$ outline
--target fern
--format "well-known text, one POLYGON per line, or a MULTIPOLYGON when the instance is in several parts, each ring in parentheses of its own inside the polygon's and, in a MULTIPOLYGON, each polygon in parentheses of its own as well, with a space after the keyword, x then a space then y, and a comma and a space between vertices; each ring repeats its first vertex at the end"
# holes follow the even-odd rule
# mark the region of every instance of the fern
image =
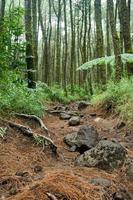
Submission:
MULTIPOLYGON (((85 63, 76 69, 79 70, 86 70, 91 69, 96 66, 99 65, 106 65, 110 64, 111 66, 115 66, 115 56, 105 56, 107 57, 103 57, 95 59, 91 61, 85 63)), ((125 54, 121 54, 121 59, 123 63, 124 64, 129 63, 133 63, 133 54, 129 53, 123 53, 125 54)))

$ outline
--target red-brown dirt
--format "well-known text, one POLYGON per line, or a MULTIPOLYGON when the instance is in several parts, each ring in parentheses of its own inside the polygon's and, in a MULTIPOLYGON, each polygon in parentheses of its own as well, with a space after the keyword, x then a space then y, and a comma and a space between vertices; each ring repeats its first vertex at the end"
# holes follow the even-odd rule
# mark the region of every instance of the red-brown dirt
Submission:
MULTIPOLYGON (((113 199, 112 194, 117 191, 117 188, 121 187, 126 189, 127 193, 129 193, 133 200, 133 184, 125 178, 125 167, 110 173, 99 169, 74 166, 74 161, 78 153, 68 151, 67 147, 63 141, 64 136, 67 134, 78 130, 80 126, 73 127, 69 127, 67 121, 60 120, 59 117, 55 116, 45 115, 44 121, 50 132, 51 136, 58 148, 59 157, 54 156, 49 148, 47 148, 43 151, 42 147, 37 146, 33 140, 8 127, 8 132, 4 140, 0 140, 0 200, 49 200, 53 198, 48 196, 48 192, 58 200, 109 200, 113 199), (109 189, 99 186, 95 186, 90 183, 91 179, 96 177, 101 177, 110 180, 112 185, 109 189)), ((100 135, 100 137, 115 138, 125 146, 128 151, 129 158, 133 159, 133 137, 132 130, 126 126, 120 130, 116 130, 115 127, 118 122, 118 118, 113 118, 112 116, 108 116, 104 121, 94 119, 98 117, 105 118, 105 113, 98 111, 93 108, 88 108, 81 112, 84 116, 81 121, 81 124, 91 124, 96 127, 100 135), (89 115, 96 112, 97 116, 91 116, 89 115)), ((35 124, 21 119, 13 119, 13 121, 26 125, 30 125, 35 132, 44 134, 35 124)), ((73 104, 70 107, 75 110, 77 105, 73 104)), ((6 125, 0 124, 1 127, 6 125)), ((128 200, 126 196, 124 200, 128 200)))

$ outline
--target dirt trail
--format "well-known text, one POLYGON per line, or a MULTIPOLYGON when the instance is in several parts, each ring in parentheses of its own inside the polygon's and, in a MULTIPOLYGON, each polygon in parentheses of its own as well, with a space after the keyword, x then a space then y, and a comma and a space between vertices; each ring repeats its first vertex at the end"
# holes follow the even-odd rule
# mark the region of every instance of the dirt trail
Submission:
MULTIPOLYGON (((5 139, 0 141, 0 200, 10 199, 11 200, 54 200, 54 198, 58 200, 62 199, 63 200, 106 200, 113 199, 112 194, 116 192, 118 187, 126 188, 127 193, 133 194, 133 187, 131 182, 125 179, 124 170, 124 166, 122 169, 109 173, 99 169, 74 166, 74 161, 78 154, 78 153, 68 151, 63 139, 66 134, 71 133, 78 130, 82 124, 91 124, 96 127, 101 137, 115 138, 125 146, 129 153, 129 157, 133 160, 133 135, 129 134, 130 137, 125 137, 125 135, 132 131, 125 127, 118 130, 110 129, 118 123, 118 119, 110 117, 104 121, 95 121, 95 118, 100 117, 105 117, 104 113, 96 111, 94 108, 88 108, 80 113, 84 116, 81 121, 81 125, 73 127, 69 127, 67 121, 60 120, 58 116, 46 115, 44 121, 50 132, 52 138, 58 147, 59 158, 53 156, 51 151, 47 148, 43 151, 42 147, 37 146, 34 141, 26 137, 11 129, 8 130, 8 133, 5 139), (95 186, 89 182, 95 177, 99 177, 107 179, 111 181, 111 188, 106 188, 99 186, 95 186), (55 197, 49 197, 49 193, 55 197), (97 115, 93 115, 95 112, 97 115)), ((15 119, 15 122, 32 126, 32 129, 39 134, 42 131, 36 125, 30 122, 30 124, 27 121, 19 119, 15 119)), ((125 197, 125 199, 129 197, 125 197)))

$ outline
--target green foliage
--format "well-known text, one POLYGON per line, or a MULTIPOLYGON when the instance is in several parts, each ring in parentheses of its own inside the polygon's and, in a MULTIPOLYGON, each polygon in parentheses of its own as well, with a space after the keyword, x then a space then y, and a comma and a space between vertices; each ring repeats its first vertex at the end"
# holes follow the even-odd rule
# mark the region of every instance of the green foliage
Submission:
POLYGON ((96 104, 100 106, 101 106, 106 109, 110 107, 111 105, 111 109, 120 114, 120 116, 127 120, 129 120, 131 123, 133 120, 133 105, 132 107, 133 101, 133 78, 129 79, 131 80, 126 79, 122 79, 119 83, 115 83, 111 81, 107 84, 107 88, 105 92, 99 93, 94 95, 92 99, 92 103, 96 104))
POLYGON ((24 66, 25 62, 24 56, 25 50, 25 43, 23 40, 24 27, 23 22, 23 16, 24 12, 22 8, 18 7, 11 10, 5 15, 4 20, 4 21, 1 26, 0 43, 0 70, 3 70, 9 68, 18 68, 19 66, 19 69, 24 66))
POLYGON ((45 139, 43 137, 35 135, 34 138, 35 141, 37 145, 42 145, 44 148, 45 143, 45 139))
POLYGON ((50 88, 45 83, 39 82, 38 81, 37 86, 35 90, 27 88, 27 84, 23 79, 22 75, 19 70, 3 70, 2 75, 0 87, 0 112, 4 114, 15 112, 31 114, 34 114, 40 117, 44 114, 44 102, 49 101, 57 101, 63 103, 69 103, 69 102, 85 98, 87 98, 87 96, 85 96, 85 90, 76 86, 75 88, 74 95, 71 95, 70 91, 70 87, 68 87, 68 96, 66 97, 63 89, 60 89, 60 87, 56 85, 50 88))
POLYGON ((59 88, 61 87, 57 85, 55 85, 51 87, 50 90, 49 95, 49 99, 51 99, 53 101, 57 101, 63 103, 68 103, 78 100, 82 99, 86 99, 89 97, 86 94, 86 93, 85 89, 84 89, 80 87, 75 85, 74 90, 72 95, 71 92, 71 88, 69 85, 67 88, 67 97, 63 89, 59 88))
MULTIPOLYGON (((92 68, 98 65, 106 65, 110 64, 111 66, 115 66, 115 56, 105 56, 107 57, 98 58, 91 61, 87 62, 80 66, 77 70, 87 70, 92 68)), ((133 63, 133 54, 129 53, 123 53, 125 54, 121 54, 121 57, 123 64, 129 63, 133 63)))
POLYGON ((11 71, 7 70, 9 71, 4 72, 3 77, 1 80, 0 89, 0 112, 3 113, 19 112, 31 114, 35 114, 39 116, 42 116, 43 114, 44 108, 43 104, 44 94, 42 90, 38 85, 36 90, 31 90, 27 88, 27 84, 23 81, 22 81, 20 72, 16 71, 14 72, 10 70, 11 71))

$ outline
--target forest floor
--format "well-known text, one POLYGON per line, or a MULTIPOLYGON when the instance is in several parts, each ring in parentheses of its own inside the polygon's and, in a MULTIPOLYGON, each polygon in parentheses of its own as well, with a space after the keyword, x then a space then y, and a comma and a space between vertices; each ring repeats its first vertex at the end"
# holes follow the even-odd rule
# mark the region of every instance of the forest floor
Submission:
MULTIPOLYGON (((132 196, 131 199, 133 199, 133 182, 131 182, 125 178, 125 167, 110 173, 96 168, 91 168, 75 166, 74 161, 79 153, 75 152, 71 152, 67 150, 68 146, 63 141, 65 135, 76 131, 84 124, 90 124, 96 127, 100 137, 113 138, 117 139, 128 151, 128 156, 133 159, 133 130, 127 126, 120 129, 115 128, 120 120, 118 118, 92 107, 88 107, 78 113, 82 114, 81 125, 72 127, 68 125, 68 121, 60 120, 58 116, 54 116, 49 114, 46 114, 43 120, 45 124, 50 131, 51 137, 57 146, 59 156, 55 157, 49 148, 44 149, 38 145, 32 139, 21 134, 13 129, 9 128, 6 136, 4 140, 0 140, 0 200, 6 200, 4 199, 15 200, 87 200, 111 200, 116 192, 121 194, 123 192, 124 197, 118 199, 129 200, 128 195, 132 196), (106 187, 92 184, 91 180, 97 177, 108 179, 111 183, 111 187, 106 187), (94 120, 98 117, 103 118, 99 121, 94 120)), ((43 133, 36 124, 23 119, 24 120, 16 118, 11 120, 21 124, 29 126, 37 133, 43 133)), ((73 103, 68 106, 70 110, 77 110, 77 104, 73 103)), ((55 105, 50 105, 51 110, 55 105)), ((3 126, 2 122, 0 126, 3 126)))

